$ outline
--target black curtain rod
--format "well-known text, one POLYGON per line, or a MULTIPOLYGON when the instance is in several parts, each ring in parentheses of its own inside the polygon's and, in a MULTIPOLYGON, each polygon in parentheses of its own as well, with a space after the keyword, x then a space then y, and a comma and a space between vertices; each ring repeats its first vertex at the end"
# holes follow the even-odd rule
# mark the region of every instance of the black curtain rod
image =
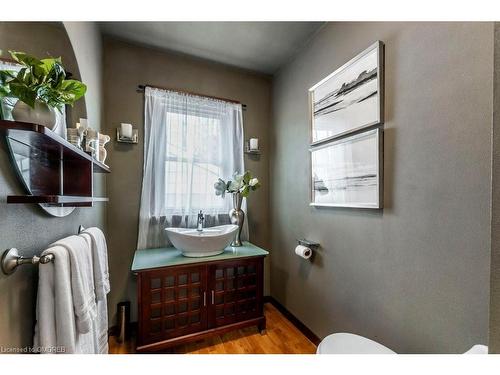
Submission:
POLYGON ((246 105, 234 100, 223 98, 206 95, 196 93, 183 90, 175 89, 168 88, 150 85, 138 85, 136 91, 136 92, 140 93, 144 92, 146 87, 150 87, 165 90, 183 93, 198 96, 219 100, 228 102, 241 104, 243 109, 246 109, 246 105))

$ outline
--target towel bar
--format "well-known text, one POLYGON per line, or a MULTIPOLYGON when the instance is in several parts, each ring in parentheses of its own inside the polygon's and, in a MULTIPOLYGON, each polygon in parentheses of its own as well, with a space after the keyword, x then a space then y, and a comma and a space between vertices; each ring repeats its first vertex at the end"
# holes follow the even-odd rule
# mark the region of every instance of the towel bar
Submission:
POLYGON ((21 256, 16 248, 10 248, 3 253, 1 261, 1 266, 2 272, 6 275, 10 275, 16 270, 18 266, 26 264, 37 264, 41 263, 43 264, 50 263, 54 258, 54 254, 47 254, 40 257, 36 256, 30 257, 25 257, 21 256))
MULTIPOLYGON (((40 256, 26 257, 20 255, 18 249, 14 248, 9 249, 5 250, 2 256, 0 265, 2 272, 6 275, 10 275, 16 270, 18 266, 26 264, 45 264, 49 263, 54 260, 55 256, 52 254, 48 254, 40 256)), ((78 229, 78 234, 82 233, 86 229, 81 224, 78 229)))

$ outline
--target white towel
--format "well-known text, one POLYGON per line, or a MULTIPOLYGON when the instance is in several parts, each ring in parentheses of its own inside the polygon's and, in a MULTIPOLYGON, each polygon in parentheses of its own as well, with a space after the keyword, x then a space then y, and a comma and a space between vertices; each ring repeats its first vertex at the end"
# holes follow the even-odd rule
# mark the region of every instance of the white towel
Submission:
POLYGON ((93 261, 94 281, 95 292, 97 299, 97 312, 95 338, 97 345, 98 353, 104 354, 108 354, 108 326, 107 295, 110 289, 107 248, 105 237, 103 233, 99 228, 93 227, 86 230, 80 235, 88 240, 91 245, 93 261))
POLYGON ((90 333, 82 334, 77 333, 71 283, 71 274, 70 255, 66 247, 56 246, 42 252, 42 255, 53 254, 55 259, 50 263, 39 265, 39 279, 37 299, 36 321, 34 340, 34 346, 42 353, 95 353, 94 339, 90 333))
POLYGON ((64 350, 73 353, 75 348, 73 323, 74 325, 73 302, 70 285, 71 286, 69 255, 65 248, 55 247, 43 251, 41 255, 52 254, 58 258, 57 262, 39 265, 39 277, 37 298, 36 319, 34 341, 34 345, 41 353, 47 353, 58 346, 56 322, 60 323, 62 327, 59 327, 60 341, 65 340, 64 350), (56 291, 54 278, 56 273, 59 275, 59 279, 63 281, 64 289, 60 288, 56 291), (62 318, 63 312, 70 310, 65 319, 62 318), (56 319, 56 307, 60 320, 56 319), (57 303, 57 307, 55 302, 56 298, 56 292, 58 294, 57 303))
POLYGON ((109 350, 108 341, 108 320, 107 299, 97 301, 97 312, 98 316, 95 323, 94 338, 96 348, 95 353, 98 354, 108 354, 109 350))
POLYGON ((58 241, 50 246, 60 246, 65 248, 69 254, 71 274, 71 289, 73 301, 74 313, 76 317, 76 327, 78 332, 83 334, 91 331, 93 323, 97 315, 97 310, 94 283, 92 252, 88 242, 83 236, 70 236, 58 241))
POLYGON ((105 300, 110 290, 109 272, 108 263, 108 256, 106 240, 103 232, 98 227, 93 227, 85 230, 81 235, 90 240, 93 260, 94 282, 95 291, 97 300, 105 300))

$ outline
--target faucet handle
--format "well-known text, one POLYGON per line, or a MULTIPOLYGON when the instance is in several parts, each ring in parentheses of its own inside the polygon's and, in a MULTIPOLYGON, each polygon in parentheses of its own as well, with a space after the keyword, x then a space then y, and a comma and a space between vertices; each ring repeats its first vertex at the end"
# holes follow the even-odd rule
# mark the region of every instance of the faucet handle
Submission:
POLYGON ((205 219, 203 213, 201 209, 198 214, 197 223, 197 231, 200 232, 203 230, 203 224, 205 219))

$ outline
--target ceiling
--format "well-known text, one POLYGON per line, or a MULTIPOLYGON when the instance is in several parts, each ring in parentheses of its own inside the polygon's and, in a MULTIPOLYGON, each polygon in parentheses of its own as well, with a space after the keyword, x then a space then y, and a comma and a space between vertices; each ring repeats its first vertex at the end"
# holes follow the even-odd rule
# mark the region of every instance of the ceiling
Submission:
POLYGON ((100 26, 103 33, 129 41, 165 50, 178 52, 234 66, 272 75, 283 65, 292 59, 296 52, 307 43, 314 33, 322 26, 324 22, 101 22, 100 26))

